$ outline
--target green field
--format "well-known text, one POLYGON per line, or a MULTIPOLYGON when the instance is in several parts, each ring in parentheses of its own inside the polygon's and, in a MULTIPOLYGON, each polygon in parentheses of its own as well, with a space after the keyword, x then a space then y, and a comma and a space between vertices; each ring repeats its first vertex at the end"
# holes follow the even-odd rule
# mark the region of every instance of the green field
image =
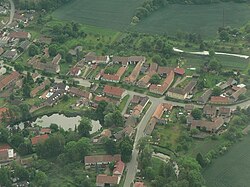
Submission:
POLYGON ((209 187, 249 187, 250 181, 249 173, 250 165, 250 137, 249 135, 243 139, 243 141, 238 143, 231 148, 230 148, 229 152, 215 160, 214 160, 213 164, 204 171, 204 177, 206 180, 206 186, 209 187))
POLYGON ((130 25, 131 19, 134 13, 135 9, 141 5, 144 0, 76 0, 64 6, 55 11, 53 14, 56 17, 64 20, 75 21, 77 22, 95 26, 113 29, 118 30, 122 30, 126 29, 130 25))
POLYGON ((225 14, 225 24, 233 27, 237 27, 241 26, 250 20, 250 5, 242 3, 225 3, 206 5, 184 5, 172 4, 155 12, 143 20, 135 27, 131 28, 130 24, 132 16, 134 15, 135 9, 141 5, 144 0, 76 0, 60 8, 53 13, 55 17, 63 20, 74 21, 85 24, 100 27, 123 31, 128 29, 132 29, 137 31, 149 33, 159 33, 157 34, 167 33, 171 35, 175 35, 177 31, 194 32, 206 37, 215 35, 218 28, 223 25, 223 7, 225 14))
POLYGON ((138 24, 136 29, 139 31, 153 33, 166 33, 171 35, 175 35, 177 31, 197 33, 200 33, 202 36, 207 37, 216 35, 216 33, 219 27, 223 26, 223 7, 225 14, 225 25, 227 26, 238 27, 243 25, 250 20, 250 6, 246 4, 226 3, 219 3, 221 4, 201 5, 171 5, 156 12, 138 24))

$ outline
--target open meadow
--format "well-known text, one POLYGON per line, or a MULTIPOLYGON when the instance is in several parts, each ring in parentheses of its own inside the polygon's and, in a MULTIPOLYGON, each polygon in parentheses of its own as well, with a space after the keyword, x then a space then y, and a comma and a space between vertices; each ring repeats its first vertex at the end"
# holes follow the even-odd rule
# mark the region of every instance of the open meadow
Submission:
POLYGON ((213 162, 204 172, 203 174, 205 179, 206 179, 206 186, 209 187, 248 187, 250 183, 249 173, 250 163, 250 135, 246 136, 243 140, 232 147, 230 149, 224 156, 221 156, 215 160, 213 162))
POLYGON ((207 5, 185 5, 171 4, 155 12, 151 15, 143 20, 137 25, 133 27, 130 25, 131 19, 136 9, 142 4, 143 0, 75 0, 75 1, 64 6, 56 10, 53 14, 56 18, 64 20, 75 21, 84 24, 122 31, 130 29, 141 32, 159 34, 167 33, 171 35, 175 35, 179 31, 200 33, 204 37, 214 37, 219 27, 223 26, 223 8, 225 13, 225 26, 239 27, 245 24, 250 18, 250 5, 243 3, 223 3, 207 5))

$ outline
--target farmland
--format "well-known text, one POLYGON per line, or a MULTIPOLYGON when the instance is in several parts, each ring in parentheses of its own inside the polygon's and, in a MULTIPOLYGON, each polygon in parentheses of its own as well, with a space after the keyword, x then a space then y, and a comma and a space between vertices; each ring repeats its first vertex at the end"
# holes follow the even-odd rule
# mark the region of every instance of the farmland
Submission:
POLYGON ((240 142, 231 148, 229 152, 222 156, 216 159, 213 164, 204 171, 204 176, 207 182, 206 186, 209 187, 245 187, 249 186, 250 180, 249 176, 250 158, 250 149, 249 145, 250 137, 248 134, 248 136, 244 138, 242 142, 240 142))
POLYGON ((130 22, 136 8, 137 8, 142 4, 143 0, 129 0, 125 1, 121 0, 77 0, 60 8, 53 13, 54 17, 64 20, 75 21, 81 23, 94 26, 122 31, 130 29, 141 32, 157 34, 167 33, 174 36, 177 31, 183 31, 199 33, 205 37, 215 36, 217 29, 223 25, 223 7, 225 14, 225 25, 236 27, 242 26, 244 24, 250 19, 250 15, 249 13, 250 9, 249 5, 243 3, 239 4, 233 3, 225 3, 206 5, 178 5, 176 4, 170 5, 155 12, 137 25, 133 27, 130 26, 130 22))

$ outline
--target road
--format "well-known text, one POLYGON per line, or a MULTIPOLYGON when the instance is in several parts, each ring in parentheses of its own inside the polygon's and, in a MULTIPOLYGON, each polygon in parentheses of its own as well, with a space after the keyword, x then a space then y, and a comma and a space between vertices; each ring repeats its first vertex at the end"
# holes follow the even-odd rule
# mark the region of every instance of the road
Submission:
POLYGON ((14 17, 15 11, 15 6, 13 2, 13 0, 9 0, 10 6, 11 6, 10 13, 10 17, 9 22, 5 25, 8 26, 12 23, 14 17))
MULTIPOLYGON (((180 53, 187 53, 197 55, 203 55, 207 56, 209 55, 209 51, 193 52, 184 51, 180 49, 176 48, 173 48, 173 51, 180 53)), ((231 56, 242 58, 247 59, 250 57, 248 55, 234 54, 230 53, 216 52, 215 53, 216 55, 220 55, 231 56)))

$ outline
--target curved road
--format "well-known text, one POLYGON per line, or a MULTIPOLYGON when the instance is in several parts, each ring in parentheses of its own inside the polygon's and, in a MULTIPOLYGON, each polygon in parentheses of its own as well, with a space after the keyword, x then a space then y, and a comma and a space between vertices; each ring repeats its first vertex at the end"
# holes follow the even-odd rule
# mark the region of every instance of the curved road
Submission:
POLYGON ((13 2, 13 0, 9 0, 9 1, 11 7, 10 12, 10 17, 9 21, 6 25, 6 27, 10 25, 12 22, 14 17, 15 11, 15 6, 13 2))

